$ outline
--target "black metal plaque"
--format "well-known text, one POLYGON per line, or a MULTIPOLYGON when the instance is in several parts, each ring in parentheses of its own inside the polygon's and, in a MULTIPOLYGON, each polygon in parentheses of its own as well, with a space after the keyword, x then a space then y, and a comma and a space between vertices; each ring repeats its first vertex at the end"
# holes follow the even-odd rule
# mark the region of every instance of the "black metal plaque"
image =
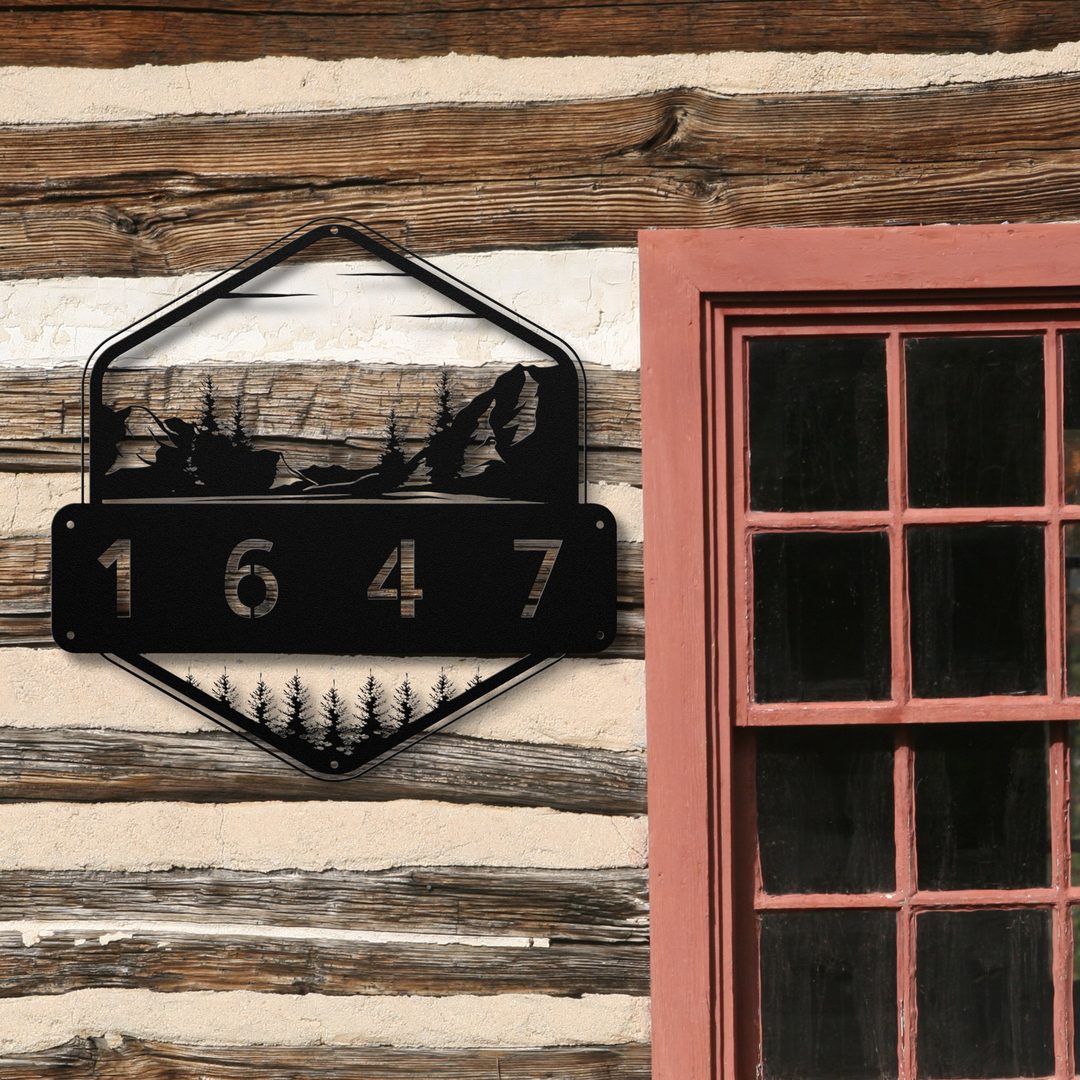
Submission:
POLYGON ((593 654, 609 646, 616 633, 616 523, 607 508, 579 502, 586 478, 583 369, 570 348, 554 335, 357 222, 340 219, 312 223, 106 342, 90 360, 84 382, 84 416, 89 415, 88 490, 82 503, 60 509, 52 525, 53 635, 62 649, 97 653, 314 776, 339 780, 362 772, 567 654, 593 654), (435 297, 434 310, 401 312, 401 326, 454 321, 455 328, 489 324, 523 345, 528 355, 456 398, 447 374, 428 393, 423 442, 406 445, 403 417, 424 416, 424 395, 402 375, 397 399, 385 402, 384 428, 373 449, 370 431, 343 438, 336 461, 306 460, 253 421, 239 391, 227 406, 208 369, 184 415, 157 414, 122 360, 216 303, 284 303, 309 294, 243 290, 249 282, 325 241, 353 246, 380 268, 343 276, 408 283, 413 298, 435 297), (369 692, 366 720, 354 718, 333 689, 324 700, 325 724, 305 727, 307 713, 294 701, 294 723, 273 722, 257 699, 242 708, 226 681, 212 694, 147 658, 146 653, 525 656, 491 677, 473 680, 461 695, 434 691, 428 709, 406 703, 394 723, 380 720, 369 692))
POLYGON ((461 655, 599 652, 613 639, 616 625, 615 522, 606 507, 479 504, 391 505, 350 502, 277 504, 261 501, 239 504, 90 504, 64 508, 53 525, 54 637, 69 651, 114 653, 151 652, 461 655))

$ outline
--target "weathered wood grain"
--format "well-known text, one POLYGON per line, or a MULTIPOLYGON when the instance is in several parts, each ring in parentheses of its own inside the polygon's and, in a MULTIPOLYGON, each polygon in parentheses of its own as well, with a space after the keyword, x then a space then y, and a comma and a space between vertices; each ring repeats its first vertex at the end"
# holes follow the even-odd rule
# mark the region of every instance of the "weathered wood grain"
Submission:
POLYGON ((644 941, 648 935, 647 871, 635 869, 583 870, 476 868, 407 868, 375 872, 326 871, 321 873, 290 871, 263 873, 207 869, 135 873, 76 870, 58 872, 5 870, 0 877, 0 909, 5 920, 141 920, 376 931, 546 937, 555 941, 604 942, 644 941))
POLYGON ((76 729, 30 730, 0 728, 0 803, 45 800, 89 802, 141 800, 152 801, 230 802, 268 799, 288 800, 383 801, 404 798, 511 806, 542 806, 566 811, 614 815, 646 813, 644 754, 494 741, 438 733, 362 777, 335 783, 314 780, 229 732, 161 734, 76 729))
POLYGON ((195 119, 55 128, 6 128, 0 134, 0 271, 13 275, 174 273, 226 265, 319 214, 351 214, 422 252, 541 246, 633 244, 640 228, 823 225, 1054 219, 1072 215, 1080 179, 1080 153, 1074 136, 1080 112, 1080 78, 1062 77, 897 92, 723 97, 698 91, 676 90, 613 101, 487 106, 432 106, 309 116, 195 119))
MULTIPOLYGON (((381 450, 389 405, 421 399, 419 418, 402 424, 403 444, 408 454, 419 450, 426 432, 425 393, 433 400, 440 369, 432 367, 366 366, 347 364, 222 364, 210 362, 131 370, 107 376, 105 392, 112 405, 142 404, 164 419, 172 415, 192 419, 199 415, 202 380, 211 373, 219 400, 243 399, 247 424, 259 447, 281 451, 291 463, 342 464, 368 468, 381 450)), ((81 427, 80 385, 81 367, 25 368, 0 371, 0 399, 5 403, 0 422, 0 470, 38 469, 47 458, 66 469, 79 468, 81 427)), ((592 363, 584 365, 588 394, 589 480, 640 483, 640 415, 638 371, 621 371, 592 363)), ((464 402, 488 388, 501 368, 454 368, 455 399, 464 402)), ((136 413, 129 424, 135 446, 152 453, 153 444, 145 429, 157 426, 144 414, 136 413)))
POLYGON ((403 58, 459 52, 508 57, 550 55, 626 55, 744 50, 841 50, 910 52, 991 51, 1044 48, 1080 37, 1080 14, 1059 0, 967 0, 960 14, 950 0, 908 0, 904 5, 885 7, 873 0, 712 0, 652 0, 594 5, 582 0, 527 0, 501 6, 492 1, 437 0, 415 5, 354 0, 288 0, 226 0, 209 9, 199 0, 175 0, 165 7, 139 0, 101 5, 77 5, 68 0, 18 0, 7 5, 0 19, 0 64, 105 67, 245 60, 267 55, 295 55, 327 60, 364 56, 403 58))
POLYGON ((53 1049, 0 1057, 0 1070, 14 1080, 209 1080, 369 1080, 570 1080, 650 1080, 650 1053, 648 1045, 495 1050, 479 1049, 429 1050, 320 1046, 296 1047, 191 1047, 125 1038, 120 1046, 110 1047, 104 1038, 78 1039, 53 1049))
POLYGON ((0 998, 59 994, 86 988, 148 989, 160 992, 223 991, 258 988, 260 993, 350 995, 477 995, 537 993, 558 996, 609 994, 648 995, 648 946, 640 944, 553 943, 550 947, 520 948, 456 945, 366 943, 319 938, 299 939, 216 935, 136 933, 102 944, 92 931, 58 931, 28 947, 18 933, 0 933, 0 998))

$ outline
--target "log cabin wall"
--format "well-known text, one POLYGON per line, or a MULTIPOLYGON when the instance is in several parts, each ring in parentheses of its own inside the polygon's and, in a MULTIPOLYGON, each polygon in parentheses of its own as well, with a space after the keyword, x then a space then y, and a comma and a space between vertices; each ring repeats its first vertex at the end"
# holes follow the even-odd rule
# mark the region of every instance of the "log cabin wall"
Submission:
MULTIPOLYGON (((1080 169, 1080 14, 1051 0, 788 3, 784 0, 694 2, 378 3, 343 0, 91 5, 16 1, 0 11, 0 915, 0 1076, 17 1078, 494 1077, 644 1078, 649 1074, 648 973, 636 233, 650 227, 792 226, 1061 220, 1075 216, 1080 169), (89 351, 107 334, 298 224, 324 214, 348 214, 372 225, 567 337, 588 365, 592 406, 590 498, 610 505, 620 523, 620 637, 603 659, 568 661, 364 779, 331 786, 308 780, 91 657, 72 658, 48 644, 49 518, 78 492, 78 372, 89 351)), ((298 356, 287 339, 260 353, 260 378, 289 368, 293 441, 333 453, 351 433, 377 430, 379 397, 298 356)), ((405 671, 423 685, 443 666, 460 685, 476 666, 467 660, 372 660, 305 663, 314 680, 353 688, 371 667, 390 683, 405 671)), ((259 668, 280 683, 294 670, 290 658, 195 659, 192 676, 209 683, 225 661, 245 690, 259 668)), ((229 396, 253 375, 218 356, 214 375, 229 396)), ((156 402, 174 401, 166 371, 147 372, 146 393, 156 402)), ((370 386, 392 385, 394 368, 372 363, 370 386)))

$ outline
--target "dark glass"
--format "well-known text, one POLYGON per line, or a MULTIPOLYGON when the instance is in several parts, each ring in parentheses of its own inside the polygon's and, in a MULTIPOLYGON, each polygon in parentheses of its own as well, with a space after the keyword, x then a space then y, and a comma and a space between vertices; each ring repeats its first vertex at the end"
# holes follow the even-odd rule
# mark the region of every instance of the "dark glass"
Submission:
POLYGON ((1077 1022, 1080 1017, 1080 909, 1072 908, 1071 913, 1073 932, 1073 954, 1072 965, 1073 979, 1072 983, 1073 1023, 1074 1061, 1080 1061, 1080 1023, 1077 1022))
MULTIPOLYGON (((1073 722, 1069 724, 1070 756, 1070 788, 1071 846, 1072 855, 1071 864, 1071 881, 1073 885, 1080 885, 1080 723, 1073 722)), ((1077 1013, 1078 1029, 1080 1029, 1080 1013, 1077 1013)), ((1077 943, 1080 947, 1080 938, 1077 943)))
POLYGON ((1073 696, 1080 695, 1080 524, 1071 523, 1064 525, 1066 619, 1065 624, 1066 652, 1066 693, 1073 696))
POLYGON ((882 509, 888 506, 887 479, 888 437, 885 343, 884 338, 822 337, 757 339, 749 342, 750 503, 754 511, 812 511, 882 509))
POLYGON ((754 581, 754 673, 756 701, 877 700, 890 698, 891 673, 889 626, 889 552, 886 534, 879 532, 857 533, 794 532, 758 534, 753 537, 754 581))
POLYGON ((939 1080, 1046 1076, 1054 1073, 1051 959, 1051 913, 1046 910, 983 910, 973 911, 932 911, 917 916, 917 1000, 918 1004, 917 1071, 921 1080, 939 1080))
POLYGON ((1062 336, 1063 352, 1063 394, 1064 498, 1067 503, 1080 503, 1080 334, 1067 334, 1062 336))
POLYGON ((953 337, 910 339, 906 344, 906 378, 909 505, 916 507, 1042 505, 1044 500, 1044 366, 1042 337, 953 337))
POLYGON ((896 880, 893 811, 893 737, 892 728, 839 726, 761 729, 756 734, 756 778, 759 850, 763 885, 766 894, 892 892, 896 880))
POLYGON ((915 729, 915 793, 918 882, 920 890, 1009 889, 1050 886, 1050 866, 1048 742, 1046 724, 1038 722, 992 722, 931 725, 915 729))
POLYGON ((907 539, 910 597, 913 692, 916 698, 1045 693, 1044 558, 1043 526, 1037 525, 951 525, 908 528, 907 539))
POLYGON ((885 1080, 897 1077, 896 913, 888 910, 816 910, 811 911, 763 913, 760 918, 761 996, 763 1075, 766 1080, 885 1080))

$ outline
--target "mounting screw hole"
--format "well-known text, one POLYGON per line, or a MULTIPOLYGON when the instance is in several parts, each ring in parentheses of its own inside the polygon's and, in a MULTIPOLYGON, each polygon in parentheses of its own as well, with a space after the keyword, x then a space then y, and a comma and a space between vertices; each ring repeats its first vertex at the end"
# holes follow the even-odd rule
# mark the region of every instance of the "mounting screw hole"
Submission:
POLYGON ((330 230, 332 234, 338 234, 339 230, 338 226, 334 225, 333 227, 332 225, 330 230))
POLYGON ((597 630, 596 635, 597 640, 603 640, 605 637, 605 632, 597 630))
POLYGON ((66 523, 66 527, 69 529, 74 529, 75 525, 74 521, 68 520, 66 523))
POLYGON ((339 767, 339 763, 336 761, 329 762, 332 769, 336 769, 339 767))
POLYGON ((599 529, 603 529, 605 526, 604 520, 598 520, 596 523, 596 527, 599 529))
POLYGON ((73 640, 76 634, 72 631, 68 631, 65 636, 66 636, 67 640, 73 640))

